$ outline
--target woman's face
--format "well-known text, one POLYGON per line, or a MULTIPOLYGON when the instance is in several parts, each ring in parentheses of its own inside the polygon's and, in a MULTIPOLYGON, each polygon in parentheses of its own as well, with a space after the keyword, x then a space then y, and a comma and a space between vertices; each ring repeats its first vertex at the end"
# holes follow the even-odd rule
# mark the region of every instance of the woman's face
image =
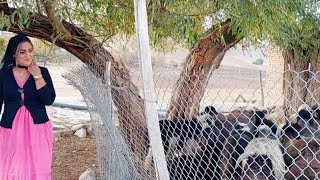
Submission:
POLYGON ((31 64, 33 60, 33 47, 31 43, 29 42, 22 42, 18 47, 14 56, 16 61, 16 64, 23 65, 23 66, 27 66, 31 65, 31 64))

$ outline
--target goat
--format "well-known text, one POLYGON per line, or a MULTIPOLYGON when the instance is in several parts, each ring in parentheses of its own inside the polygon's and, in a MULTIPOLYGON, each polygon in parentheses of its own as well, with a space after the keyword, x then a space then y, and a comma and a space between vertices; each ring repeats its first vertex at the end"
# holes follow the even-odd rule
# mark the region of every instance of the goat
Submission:
MULTIPOLYGON (((272 125, 273 123, 273 127, 271 127, 272 131, 274 132, 276 129, 276 135, 279 137, 282 133, 282 127, 286 125, 287 123, 287 117, 286 117, 284 108, 280 106, 275 106, 270 110, 268 114, 265 114, 264 118, 266 121, 267 122, 272 125)), ((271 126, 269 125, 268 125, 269 127, 271 126)), ((265 124, 267 124, 266 122, 265 124)))
MULTIPOLYGON (((201 134, 203 130, 211 124, 213 114, 211 111, 215 108, 205 108, 205 113, 201 113, 201 115, 197 117, 193 117, 193 118, 174 121, 165 119, 159 121, 160 131, 161 135, 161 139, 164 147, 164 152, 167 159, 173 158, 177 155, 179 156, 183 154, 186 155, 190 154, 191 155, 197 154, 198 149, 198 142, 201 134)), ((145 160, 145 168, 147 169, 151 166, 152 162, 152 155, 151 148, 149 148, 148 154, 145 160)))
POLYGON ((314 119, 314 121, 311 125, 311 127, 317 130, 319 129, 320 123, 320 107, 319 109, 318 105, 314 105, 311 107, 312 111, 312 115, 314 119))
POLYGON ((222 176, 223 179, 236 179, 241 174, 241 170, 242 169, 234 167, 236 166, 236 161, 240 155, 244 152, 244 150, 247 145, 253 138, 253 136, 247 124, 241 123, 236 123, 232 132, 230 136, 225 141, 221 156, 222 156, 220 161, 219 162, 219 166, 222 176))
MULTIPOLYGON (((223 128, 223 123, 226 122, 226 117, 222 114, 217 112, 213 106, 207 106, 201 114, 197 118, 202 124, 204 129, 202 130, 201 135, 200 142, 196 142, 200 147, 200 151, 192 155, 192 154, 183 153, 179 156, 175 156, 174 158, 168 160, 168 168, 171 179, 180 180, 200 180, 205 179, 216 180, 220 180, 219 176, 216 163, 219 156, 222 148, 217 147, 222 143, 217 143, 218 135, 220 135, 223 128)), ((226 130, 222 132, 228 132, 226 130)))
POLYGON ((212 118, 213 118, 209 127, 205 128, 202 132, 200 144, 201 152, 201 158, 197 167, 199 171, 197 178, 203 177, 199 179, 221 179, 219 174, 220 170, 217 163, 221 155, 222 150, 224 145, 225 139, 229 137, 234 125, 230 123, 225 115, 216 111, 210 106, 205 108, 205 113, 210 114, 212 118))
POLYGON ((282 150, 280 141, 272 131, 271 128, 265 125, 261 125, 263 126, 258 127, 256 134, 256 138, 252 139, 245 148, 244 152, 238 159, 235 166, 237 169, 240 165, 242 170, 241 173, 241 177, 244 179, 283 179, 286 169, 282 150))
POLYGON ((302 104, 299 108, 297 113, 293 114, 289 117, 290 121, 285 124, 282 128, 282 131, 283 129, 285 135, 286 135, 292 139, 293 138, 313 137, 320 138, 320 131, 312 127, 314 120, 315 122, 312 110, 308 105, 302 104))
MULTIPOLYGON (((191 144, 194 139, 199 137, 200 134, 203 127, 202 126, 201 122, 194 118, 187 120, 175 121, 164 119, 159 121, 162 143, 163 143, 164 151, 166 158, 172 158, 174 157, 176 152, 182 149, 187 144, 191 144)), ((152 162, 152 153, 151 148, 150 146, 148 153, 148 154, 145 160, 145 167, 148 168, 151 166, 152 162)), ((188 146, 191 147, 193 146, 188 146)))
MULTIPOLYGON (((175 156, 172 158, 167 159, 168 165, 169 174, 171 179, 179 179, 183 180, 188 179, 214 179, 215 167, 216 167, 214 161, 211 161, 211 156, 206 153, 213 150, 211 148, 215 148, 212 146, 209 147, 208 143, 212 144, 216 138, 212 136, 211 132, 211 128, 214 127, 214 121, 219 115, 213 106, 207 106, 201 114, 192 119, 201 122, 202 128, 201 133, 201 140, 196 142, 192 144, 188 142, 183 145, 182 152, 179 156, 175 156), (197 153, 188 153, 183 150, 188 149, 184 147, 191 144, 194 147, 200 147, 197 153)), ((179 131, 180 128, 174 130, 172 129, 169 131, 174 132, 175 130, 179 131)), ((193 138, 189 136, 190 140, 193 138)), ((185 126, 182 130, 186 129, 185 126)), ((198 125, 198 130, 200 127, 198 125)), ((197 135, 199 132, 196 132, 197 135)))
POLYGON ((287 144, 286 151, 286 155, 290 162, 288 163, 289 169, 285 176, 285 179, 320 179, 320 140, 316 138, 305 138, 301 139, 297 139, 292 142, 293 143, 287 144))

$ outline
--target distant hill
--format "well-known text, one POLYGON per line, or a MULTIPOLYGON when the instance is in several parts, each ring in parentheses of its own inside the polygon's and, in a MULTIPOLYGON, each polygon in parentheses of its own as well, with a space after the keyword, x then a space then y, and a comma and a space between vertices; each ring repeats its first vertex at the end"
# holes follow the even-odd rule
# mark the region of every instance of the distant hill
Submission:
MULTIPOLYGON (((231 50, 227 52, 222 61, 221 66, 230 66, 246 68, 255 69, 265 69, 265 68, 268 63, 267 64, 267 59, 262 53, 257 50, 250 49, 252 50, 248 51, 242 51, 234 49, 231 49, 231 50), (258 59, 263 59, 265 64, 261 65, 256 65, 252 63, 258 59)), ((189 52, 187 49, 183 49, 181 48, 176 51, 171 53, 164 54, 155 52, 154 51, 153 55, 157 60, 157 64, 170 65, 175 66, 183 64, 183 63, 189 52)))
MULTIPOLYGON (((241 67, 246 68, 255 69, 260 68, 264 69, 268 63, 266 58, 263 52, 266 52, 266 48, 260 49, 256 49, 252 47, 247 48, 247 50, 243 50, 240 48, 236 47, 230 49, 226 54, 222 62, 221 66, 241 67), (258 59, 262 59, 264 61, 263 65, 256 65, 252 63, 258 59)), ((185 60, 189 52, 189 49, 182 48, 177 46, 176 51, 164 54, 159 52, 153 51, 151 55, 153 64, 162 65, 166 66, 181 67, 185 60)), ((136 52, 132 47, 128 47, 124 48, 116 44, 113 48, 106 48, 111 52, 113 52, 113 55, 118 56, 123 60, 124 60, 129 64, 134 65, 138 65, 138 61, 136 52)))

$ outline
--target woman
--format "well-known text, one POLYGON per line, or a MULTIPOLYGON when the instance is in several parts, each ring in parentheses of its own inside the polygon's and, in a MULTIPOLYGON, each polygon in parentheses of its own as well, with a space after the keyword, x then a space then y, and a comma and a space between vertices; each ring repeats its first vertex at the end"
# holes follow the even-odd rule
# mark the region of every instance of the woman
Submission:
POLYGON ((43 67, 39 67, 33 59, 33 52, 34 48, 32 43, 28 37, 24 35, 16 35, 10 39, 4 56, 2 60, 2 66, 0 72, 0 112, 3 103, 4 109, 0 124, 0 180, 46 180, 51 179, 52 145, 53 139, 53 129, 46 112, 45 105, 51 105, 54 101, 56 95, 51 78, 47 69, 43 67))

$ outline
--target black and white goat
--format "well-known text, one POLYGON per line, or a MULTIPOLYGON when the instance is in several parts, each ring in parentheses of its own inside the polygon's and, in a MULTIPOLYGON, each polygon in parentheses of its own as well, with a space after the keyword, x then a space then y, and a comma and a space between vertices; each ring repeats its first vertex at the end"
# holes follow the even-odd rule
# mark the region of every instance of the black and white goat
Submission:
MULTIPOLYGON (((197 154, 198 149, 198 145, 199 139, 203 130, 209 126, 210 126, 212 119, 215 114, 216 110, 212 107, 206 107, 204 112, 200 116, 188 119, 184 119, 175 121, 164 119, 159 121, 160 130, 162 142, 164 147, 164 151, 166 158, 170 159, 171 158, 175 158, 176 156, 197 154)), ((152 163, 152 154, 150 146, 147 156, 145 160, 145 167, 148 168, 152 163)))
POLYGON ((241 167, 239 166, 235 167, 236 161, 239 156, 243 153, 248 144, 252 139, 257 138, 263 135, 266 136, 271 136, 272 133, 276 139, 276 134, 279 127, 272 121, 267 118, 272 116, 268 116, 267 111, 263 111, 256 109, 252 110, 236 111, 231 112, 228 116, 228 120, 237 122, 231 134, 224 144, 224 148, 222 154, 221 160, 219 164, 222 173, 224 178, 230 179, 238 179, 241 175, 241 167))
POLYGON ((260 125, 256 130, 255 135, 256 137, 251 140, 246 147, 242 155, 241 154, 236 163, 236 169, 240 166, 242 170, 241 173, 241 179, 266 179, 273 180, 283 179, 286 172, 286 167, 283 156, 283 152, 280 141, 268 125, 260 125))
POLYGON ((289 117, 289 122, 282 127, 282 129, 287 137, 294 138, 313 137, 320 138, 320 130, 316 129, 312 127, 314 122, 316 121, 314 116, 316 115, 314 111, 308 106, 308 105, 304 104, 299 107, 297 113, 293 114, 289 117))

